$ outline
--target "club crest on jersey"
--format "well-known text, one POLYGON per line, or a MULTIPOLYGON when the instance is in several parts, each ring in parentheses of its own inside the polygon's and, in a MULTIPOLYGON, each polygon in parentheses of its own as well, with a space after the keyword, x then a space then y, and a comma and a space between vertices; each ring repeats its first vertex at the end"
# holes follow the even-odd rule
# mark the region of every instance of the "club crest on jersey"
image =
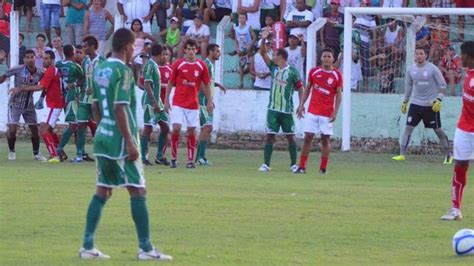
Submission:
POLYGON ((166 72, 165 75, 166 78, 168 79, 170 76, 168 72, 166 72))
POLYGON ((194 75, 196 78, 199 77, 199 72, 200 71, 196 70, 194 71, 194 75))
POLYGON ((335 81, 334 80, 333 78, 329 78, 327 81, 328 85, 333 85, 331 84, 335 81))
POLYGON ((471 78, 469 85, 470 89, 473 89, 474 91, 474 78, 471 78))

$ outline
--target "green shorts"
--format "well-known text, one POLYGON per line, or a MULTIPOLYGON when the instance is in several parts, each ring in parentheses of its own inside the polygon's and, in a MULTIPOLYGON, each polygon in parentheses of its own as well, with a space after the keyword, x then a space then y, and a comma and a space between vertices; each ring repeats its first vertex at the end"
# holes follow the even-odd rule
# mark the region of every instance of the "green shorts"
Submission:
POLYGON ((79 103, 77 114, 77 121, 80 122, 88 122, 91 118, 92 120, 92 104, 84 103, 79 103))
POLYGON ((279 133, 281 127, 282 132, 285 134, 294 134, 295 128, 294 120, 292 114, 285 113, 279 112, 272 110, 268 110, 267 115, 267 134, 275 134, 279 133))
POLYGON ((170 122, 169 121, 168 113, 167 113, 163 110, 157 113, 156 114, 151 106, 147 106, 144 110, 144 115, 143 122, 144 120, 144 125, 154 125, 160 122, 161 121, 166 123, 170 122))
POLYGON ((209 113, 206 106, 199 106, 199 114, 200 126, 202 127, 207 125, 211 125, 212 127, 213 121, 213 114, 209 114, 209 113))
POLYGON ((70 123, 77 123, 77 115, 78 103, 75 101, 70 101, 64 109, 65 113, 65 122, 70 123))
POLYGON ((119 159, 111 159, 100 156, 96 156, 97 178, 97 186, 110 187, 124 187, 128 186, 137 187, 145 187, 144 171, 143 170, 142 160, 140 159, 135 160, 134 162, 127 160, 127 158, 119 159))

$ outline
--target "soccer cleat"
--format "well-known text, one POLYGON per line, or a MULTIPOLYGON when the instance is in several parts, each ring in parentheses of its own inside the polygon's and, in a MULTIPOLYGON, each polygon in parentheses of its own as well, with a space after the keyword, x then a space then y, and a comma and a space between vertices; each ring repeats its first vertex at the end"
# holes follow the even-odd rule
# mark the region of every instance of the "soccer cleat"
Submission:
POLYGON ((451 165, 453 162, 453 157, 451 156, 446 156, 444 161, 443 164, 447 165, 451 165))
POLYGON ((156 158, 155 161, 156 164, 168 166, 170 165, 170 162, 164 157, 160 158, 156 158))
POLYGON ((258 170, 258 171, 263 172, 267 172, 271 171, 271 169, 268 165, 264 164, 262 164, 258 170))
POLYGON ((110 256, 101 252, 101 251, 95 248, 88 250, 84 249, 86 248, 81 247, 79 251, 79 255, 80 259, 110 259, 110 256))
POLYGON ((327 172, 327 170, 325 169, 320 169, 319 172, 320 175, 325 175, 327 172))
POLYGON ((63 151, 61 151, 59 155, 59 158, 61 162, 67 161, 68 157, 66 153, 63 151))
POLYGON ((95 162, 95 160, 86 153, 82 156, 83 161, 90 162, 95 162))
POLYGON ((139 260, 153 260, 166 261, 170 261, 173 259, 172 256, 165 254, 162 253, 154 248, 153 249, 152 251, 146 252, 141 249, 138 251, 137 258, 139 260))
POLYGON ((52 163, 57 163, 61 162, 60 158, 56 156, 54 157, 52 157, 45 162, 52 163))
POLYGON ((212 166, 212 163, 207 160, 206 158, 199 158, 197 161, 198 165, 203 166, 212 166))
POLYGON ((293 172, 295 172, 298 168, 299 170, 299 166, 295 164, 294 164, 290 166, 290 170, 293 172))
POLYGON ((170 164, 170 168, 177 168, 177 160, 171 160, 170 164))
POLYGON ((305 174, 306 172, 305 168, 299 167, 291 172, 295 173, 293 174, 305 174))
POLYGON ((398 161, 405 161, 406 159, 404 155, 400 155, 392 157, 393 160, 398 161))
POLYGON ((146 159, 142 161, 143 165, 149 166, 153 166, 153 164, 147 159, 146 159))
POLYGON ((462 215, 460 210, 456 208, 451 208, 448 212, 448 213, 442 216, 441 219, 441 220, 452 221, 456 220, 460 220, 462 219, 462 215))
POLYGON ((9 152, 8 156, 8 160, 12 160, 10 161, 16 160, 16 153, 14 152, 9 152))
POLYGON ((82 163, 84 161, 82 157, 80 156, 75 157, 72 161, 71 159, 71 163, 82 163))
POLYGON ((186 164, 186 168, 191 169, 192 169, 196 168, 195 164, 193 162, 189 162, 186 164))
POLYGON ((38 161, 43 161, 41 162, 47 161, 46 157, 44 156, 40 153, 39 153, 35 155, 33 154, 34 159, 38 161))

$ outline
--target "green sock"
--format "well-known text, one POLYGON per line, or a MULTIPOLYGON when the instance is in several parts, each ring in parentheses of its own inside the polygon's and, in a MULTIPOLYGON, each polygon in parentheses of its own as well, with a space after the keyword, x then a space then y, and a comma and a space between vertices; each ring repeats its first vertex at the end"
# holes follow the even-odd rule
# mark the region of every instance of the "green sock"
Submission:
POLYGON ((291 165, 295 165, 296 164, 297 156, 297 147, 295 142, 293 141, 294 142, 290 142, 288 148, 289 146, 289 151, 290 155, 291 165))
POLYGON ((86 227, 85 229, 83 247, 86 249, 90 249, 94 248, 94 238, 96 229, 100 219, 103 207, 107 200, 96 195, 94 195, 89 205, 86 218, 86 227))
POLYGON ((270 163, 273 150, 273 144, 267 143, 265 143, 264 154, 264 163, 268 166, 270 166, 270 163))
POLYGON ((207 141, 201 141, 199 142, 198 153, 198 158, 205 158, 205 154, 207 145, 207 141))
POLYGON ((85 149, 86 132, 86 128, 83 128, 79 127, 76 133, 76 156, 81 157, 83 156, 85 152, 84 147, 85 149))
POLYGON ((148 143, 149 139, 147 136, 143 135, 142 134, 140 139, 141 143, 141 154, 142 160, 144 160, 146 159, 146 155, 148 147, 148 143))
POLYGON ((131 197, 131 210, 137 233, 139 242, 139 247, 146 252, 152 251, 153 247, 150 241, 149 232, 149 223, 148 212, 146 204, 146 197, 131 197))
POLYGON ((61 152, 66 144, 68 143, 73 133, 71 129, 68 127, 64 132, 62 135, 60 142, 56 150, 57 150, 58 153, 62 153, 61 152))
POLYGON ((157 158, 159 159, 163 157, 163 150, 166 143, 167 138, 167 134, 162 134, 164 133, 160 132, 158 140, 157 158))

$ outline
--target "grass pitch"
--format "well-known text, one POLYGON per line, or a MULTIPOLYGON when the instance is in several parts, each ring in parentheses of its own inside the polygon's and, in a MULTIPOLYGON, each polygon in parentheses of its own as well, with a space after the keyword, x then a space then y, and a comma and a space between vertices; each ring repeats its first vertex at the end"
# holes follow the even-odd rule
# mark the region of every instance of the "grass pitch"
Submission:
MULTIPOLYGON (((438 219, 449 209, 452 166, 443 166, 441 157, 423 156, 410 156, 406 162, 392 162, 389 155, 352 153, 335 153, 331 156, 327 176, 318 175, 319 155, 314 153, 310 157, 308 173, 304 175, 294 175, 289 172, 288 152, 274 152, 271 174, 256 172, 263 158, 262 151, 209 150, 208 157, 214 163, 213 167, 190 170, 184 168, 184 153, 180 154, 181 162, 178 169, 171 169, 160 166, 146 167, 152 242, 158 247, 174 257, 173 265, 379 265, 383 264, 474 265, 474 257, 456 257, 452 249, 451 238, 458 229, 474 227, 474 189, 472 183, 466 187, 463 212, 464 220, 460 222, 443 222, 438 219)), ((7 148, 5 143, 0 144, 0 265, 136 265, 137 240, 130 212, 128 193, 124 189, 116 190, 104 210, 97 234, 96 245, 113 258, 106 262, 87 262, 78 260, 77 252, 81 244, 87 206, 95 189, 95 170, 93 162, 77 165, 69 163, 53 164, 32 161, 30 143, 19 143, 17 149, 17 162, 7 161, 7 148)), ((66 152, 73 154, 72 146, 68 146, 66 152)))

